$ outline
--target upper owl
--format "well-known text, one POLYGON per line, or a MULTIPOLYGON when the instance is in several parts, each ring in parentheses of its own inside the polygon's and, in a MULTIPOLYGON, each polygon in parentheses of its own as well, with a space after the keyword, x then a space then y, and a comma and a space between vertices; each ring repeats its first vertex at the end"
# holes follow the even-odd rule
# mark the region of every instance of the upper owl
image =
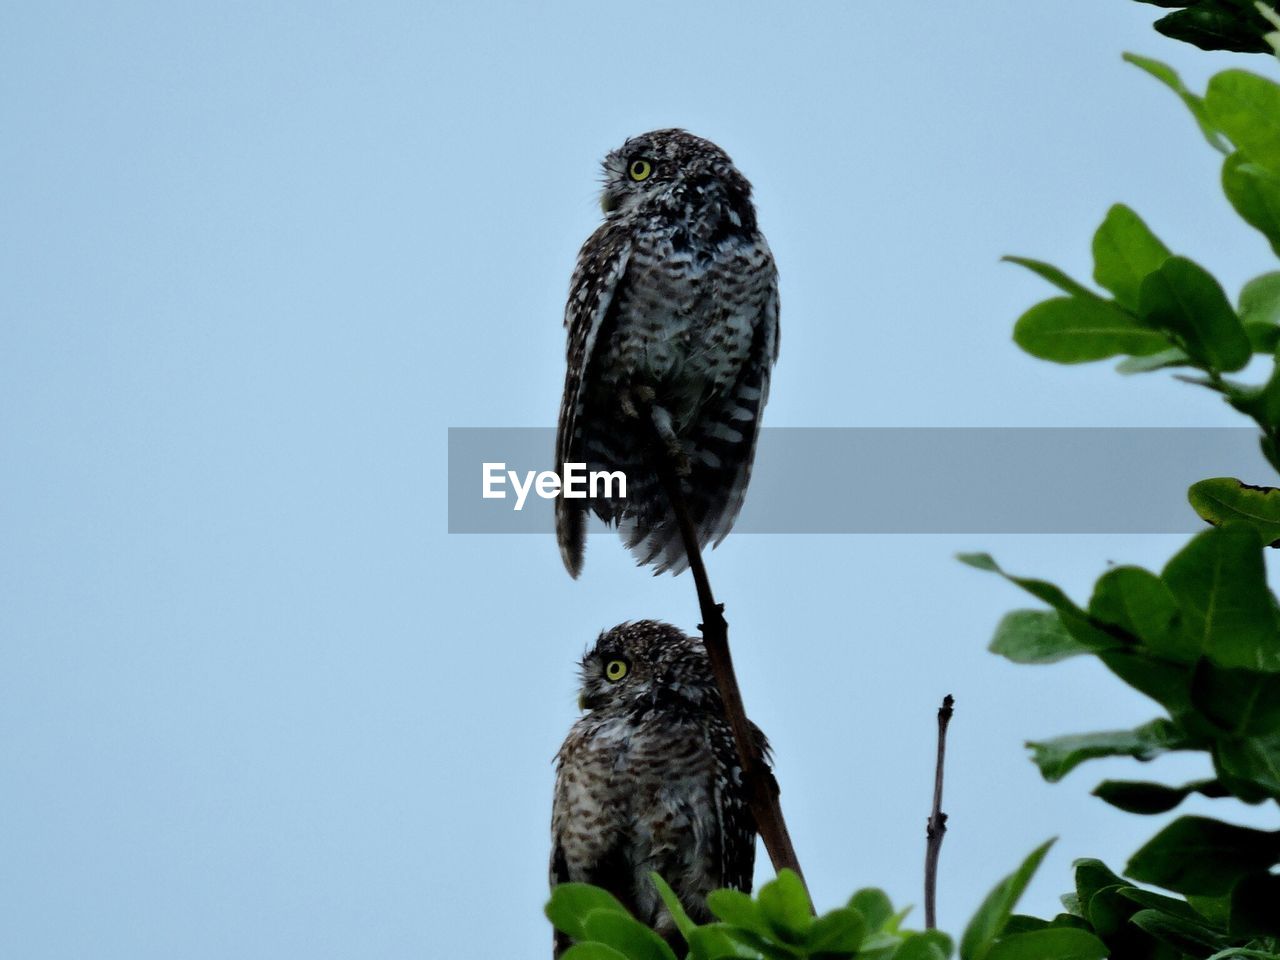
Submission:
POLYGON ((558 427, 556 467, 583 462, 588 470, 622 471, 627 478, 625 499, 600 495, 556 500, 557 536, 565 565, 574 577, 581 571, 587 510, 618 526, 638 562, 677 572, 687 566, 683 542, 655 467, 661 457, 676 470, 700 547, 722 540, 732 526, 745 497, 772 365, 777 357, 779 308, 776 266, 758 224, 750 184, 720 147, 677 128, 635 136, 605 157, 601 204, 606 218, 581 248, 571 283, 565 318, 568 329, 568 368, 558 427))

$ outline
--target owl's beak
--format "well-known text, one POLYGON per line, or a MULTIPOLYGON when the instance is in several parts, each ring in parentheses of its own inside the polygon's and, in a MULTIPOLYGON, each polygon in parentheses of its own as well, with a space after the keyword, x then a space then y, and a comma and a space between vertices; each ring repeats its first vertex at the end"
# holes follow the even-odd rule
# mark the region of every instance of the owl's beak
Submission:
POLYGON ((607 214, 617 209, 620 203, 620 196, 606 187, 602 192, 600 202, 602 211, 607 214))
POLYGON ((577 699, 577 703, 579 710, 585 712, 587 708, 587 701, 585 693, 580 693, 577 699))

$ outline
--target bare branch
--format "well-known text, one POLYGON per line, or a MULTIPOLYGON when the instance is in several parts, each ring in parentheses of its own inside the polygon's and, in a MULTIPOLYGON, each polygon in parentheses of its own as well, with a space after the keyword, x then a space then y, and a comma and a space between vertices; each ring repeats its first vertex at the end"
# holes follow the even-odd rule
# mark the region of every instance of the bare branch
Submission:
POLYGON ((954 698, 949 694, 944 697, 937 714, 938 735, 932 812, 927 822, 926 836, 925 881, 925 929, 936 929, 936 889, 938 860, 942 843, 946 830, 947 816, 941 809, 943 785, 946 738, 948 726, 953 714, 954 698))

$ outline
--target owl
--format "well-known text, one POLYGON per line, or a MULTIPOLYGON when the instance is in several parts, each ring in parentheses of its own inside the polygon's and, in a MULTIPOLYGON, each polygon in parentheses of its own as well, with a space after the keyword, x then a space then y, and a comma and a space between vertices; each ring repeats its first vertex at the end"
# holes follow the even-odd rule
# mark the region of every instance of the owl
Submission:
MULTIPOLYGON (((694 920, 710 921, 705 895, 721 886, 751 891, 756 831, 742 770, 702 642, 663 622, 640 621, 622 624, 601 635, 582 661, 579 706, 584 710, 558 752, 552 815, 551 885, 584 881, 607 889, 637 917, 677 946, 680 938, 648 875, 655 870, 671 885, 694 920)), ((767 758, 768 745, 762 732, 751 726, 760 757, 767 758)), ((567 939, 557 936, 556 956, 568 946, 567 939)))
POLYGON ((565 311, 568 368, 558 424, 556 460, 563 477, 565 463, 585 463, 585 472, 620 471, 626 476, 626 497, 604 495, 604 484, 556 500, 556 531, 562 558, 572 577, 581 572, 588 512, 616 526, 638 563, 678 573, 688 565, 680 530, 654 465, 663 456, 677 476, 701 549, 726 537, 742 506, 751 471, 763 407, 779 345, 779 297, 775 262, 757 223, 749 183, 719 146, 679 129, 663 129, 634 137, 604 158, 603 222, 581 247, 565 311))

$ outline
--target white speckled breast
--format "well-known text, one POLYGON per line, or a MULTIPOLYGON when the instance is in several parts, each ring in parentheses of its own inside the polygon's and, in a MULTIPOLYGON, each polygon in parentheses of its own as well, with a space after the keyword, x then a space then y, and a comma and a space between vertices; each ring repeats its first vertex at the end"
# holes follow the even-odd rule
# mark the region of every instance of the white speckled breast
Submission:
POLYGON ((612 386, 642 384, 654 387, 673 416, 678 432, 695 417, 707 399, 721 394, 735 382, 751 354, 757 324, 766 313, 764 306, 776 281, 772 259, 762 237, 753 242, 734 236, 724 241, 708 255, 694 250, 676 250, 668 230, 633 250, 618 308, 618 321, 605 348, 601 369, 612 386))

